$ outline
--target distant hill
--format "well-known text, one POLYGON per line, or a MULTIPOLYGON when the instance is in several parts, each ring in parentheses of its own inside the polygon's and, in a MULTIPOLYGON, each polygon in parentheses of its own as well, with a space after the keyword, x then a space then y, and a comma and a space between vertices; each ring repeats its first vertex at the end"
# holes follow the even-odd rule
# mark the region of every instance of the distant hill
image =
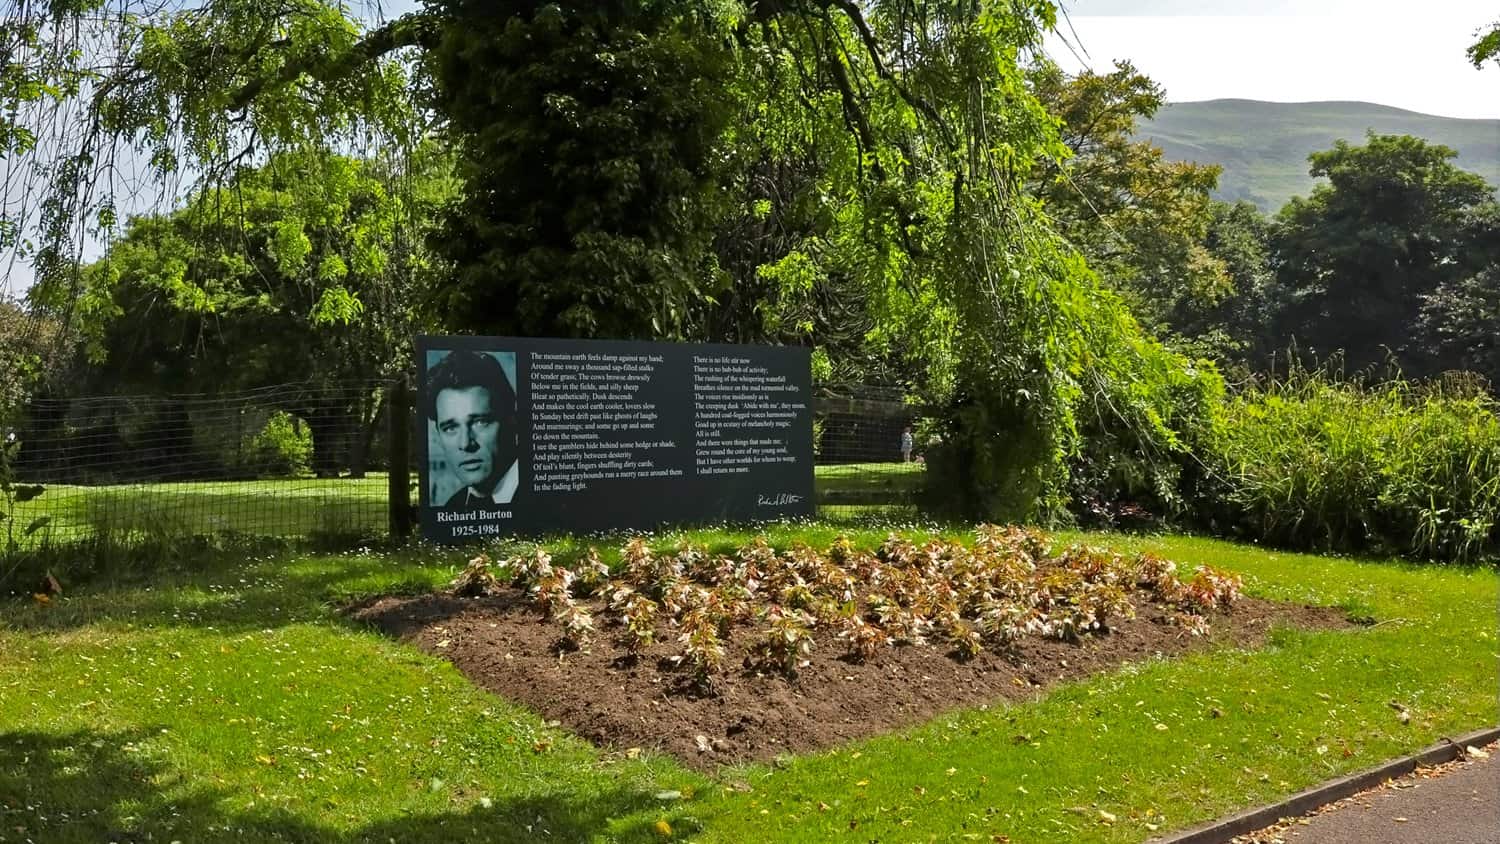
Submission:
POLYGON ((1293 195, 1308 195, 1315 181, 1308 174, 1308 154, 1330 148, 1338 138, 1361 144, 1368 128, 1380 134, 1409 134, 1456 149, 1459 154, 1457 165, 1483 176, 1493 185, 1500 186, 1500 120, 1457 119, 1433 116, 1364 102, 1277 103, 1236 99, 1173 103, 1160 110, 1155 119, 1141 125, 1137 134, 1161 146, 1169 159, 1219 164, 1223 167, 1217 197, 1226 200, 1248 199, 1267 212, 1275 212, 1293 195))

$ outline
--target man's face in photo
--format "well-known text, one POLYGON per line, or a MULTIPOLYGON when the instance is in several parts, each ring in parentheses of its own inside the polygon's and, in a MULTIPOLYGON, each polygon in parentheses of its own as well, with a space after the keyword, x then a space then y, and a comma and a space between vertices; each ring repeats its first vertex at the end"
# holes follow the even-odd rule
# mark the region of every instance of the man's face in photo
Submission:
POLYGON ((485 494, 490 493, 499 467, 495 466, 500 426, 493 411, 489 389, 476 387, 444 389, 437 394, 435 404, 437 429, 448 465, 463 484, 485 494))

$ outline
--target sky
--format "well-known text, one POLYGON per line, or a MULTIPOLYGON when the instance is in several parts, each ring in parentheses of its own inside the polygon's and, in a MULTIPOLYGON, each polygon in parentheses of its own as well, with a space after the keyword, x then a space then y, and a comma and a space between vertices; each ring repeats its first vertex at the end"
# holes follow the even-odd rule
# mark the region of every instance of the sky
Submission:
POLYGON ((1244 2, 1225 0, 1062 0, 1068 20, 1059 22, 1060 34, 1048 40, 1048 54, 1070 72, 1086 66, 1107 71, 1115 59, 1130 59, 1136 68, 1162 85, 1170 102, 1241 98, 1286 102, 1360 100, 1448 117, 1500 118, 1500 66, 1475 69, 1464 56, 1478 29, 1500 19, 1500 3, 1495 0, 1319 0, 1244 2))

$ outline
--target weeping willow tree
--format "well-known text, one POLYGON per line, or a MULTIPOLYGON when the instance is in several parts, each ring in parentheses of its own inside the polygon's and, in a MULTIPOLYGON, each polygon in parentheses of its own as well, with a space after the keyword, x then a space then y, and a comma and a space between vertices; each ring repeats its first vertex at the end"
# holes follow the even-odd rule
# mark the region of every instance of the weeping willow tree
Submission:
POLYGON ((73 318, 84 250, 115 235, 124 196, 166 204, 289 150, 409 149, 434 136, 455 150, 463 186, 432 241, 450 272, 422 298, 450 328, 514 333, 800 342, 899 360, 911 386, 944 412, 937 472, 967 515, 1023 519, 1062 505, 1069 456, 1078 450, 1080 421, 1107 416, 1163 456, 1181 452, 1214 389, 1215 377, 1163 352, 1050 229, 1025 187, 1032 166, 1067 157, 1055 122, 1028 88, 1023 70, 1057 20, 1047 0, 499 0, 432 0, 399 18, 319 0, 228 0, 150 5, 137 0, 43 0, 21 4, 0 30, 8 72, 0 89, 0 137, 9 183, 0 236, 37 274, 33 298, 64 323, 73 318))

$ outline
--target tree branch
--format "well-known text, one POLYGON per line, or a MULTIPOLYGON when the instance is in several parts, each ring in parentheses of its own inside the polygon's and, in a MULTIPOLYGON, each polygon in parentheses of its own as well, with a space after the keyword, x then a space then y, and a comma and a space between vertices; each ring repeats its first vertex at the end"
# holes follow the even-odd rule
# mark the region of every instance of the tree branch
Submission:
MULTIPOLYGON (((871 151, 871 166, 877 181, 885 181, 885 176, 883 166, 878 154, 878 144, 873 130, 865 114, 841 57, 828 50, 825 45, 825 56, 831 73, 840 93, 846 123, 854 132, 862 150, 871 151)), ((830 37, 837 40, 837 34, 833 33, 830 37)))
POLYGON ((829 5, 840 10, 856 29, 867 54, 872 62, 877 76, 892 85, 903 100, 923 114, 941 133, 945 143, 951 151, 958 147, 956 137, 938 110, 927 100, 917 95, 901 82, 885 63, 881 55, 879 41, 855 0, 825 0, 829 5))
POLYGON ((228 103, 230 110, 243 111, 261 93, 283 87, 305 74, 321 82, 331 82, 347 77, 360 67, 398 49, 411 46, 433 47, 437 41, 438 23, 436 16, 424 13, 413 13, 400 17, 369 33, 346 53, 330 59, 314 56, 286 61, 273 76, 252 79, 230 96, 228 103))

